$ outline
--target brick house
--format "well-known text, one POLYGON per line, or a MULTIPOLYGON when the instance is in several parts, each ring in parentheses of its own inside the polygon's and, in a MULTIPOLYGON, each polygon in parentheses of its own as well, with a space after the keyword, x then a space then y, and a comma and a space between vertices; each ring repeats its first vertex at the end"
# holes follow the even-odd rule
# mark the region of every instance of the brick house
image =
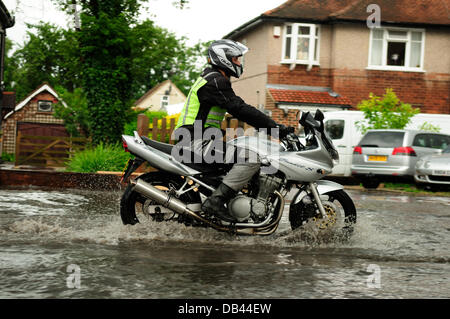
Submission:
POLYGON ((289 0, 280 6, 264 13, 234 30, 224 37, 244 43, 250 49, 244 58, 245 71, 242 77, 233 81, 233 88, 246 102, 269 112, 276 121, 291 125, 295 124, 295 115, 298 109, 314 110, 318 107, 325 110, 353 108, 371 93, 381 96, 387 88, 393 88, 401 100, 421 109, 425 113, 439 113, 450 114, 450 10, 448 1, 434 0, 380 0, 375 2, 378 7, 373 8, 372 0, 289 0), (374 20, 368 18, 380 12, 381 22, 380 27, 369 27, 374 20))
POLYGON ((19 132, 23 134, 42 136, 69 136, 63 124, 63 120, 54 117, 54 106, 59 100, 57 93, 48 84, 44 83, 31 93, 25 99, 15 106, 15 109, 6 114, 2 122, 2 151, 11 154, 15 154, 16 141, 16 137, 19 132))

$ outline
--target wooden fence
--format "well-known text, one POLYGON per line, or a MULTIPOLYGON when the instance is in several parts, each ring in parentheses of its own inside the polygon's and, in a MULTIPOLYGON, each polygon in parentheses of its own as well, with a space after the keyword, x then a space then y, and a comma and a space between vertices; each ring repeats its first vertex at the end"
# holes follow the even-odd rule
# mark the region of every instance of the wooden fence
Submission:
POLYGON ((19 131, 16 141, 15 166, 28 165, 43 167, 61 167, 65 166, 65 162, 76 152, 85 149, 90 140, 86 138, 64 137, 45 136, 23 135, 19 131))
MULTIPOLYGON (((169 122, 166 118, 161 119, 153 118, 150 124, 148 117, 143 114, 138 115, 137 130, 140 136, 147 136, 151 139, 167 143, 174 144, 175 142, 172 138, 172 134, 176 126, 175 119, 171 118, 169 122)), ((254 135, 254 128, 245 123, 241 122, 227 114, 226 118, 221 122, 221 127, 226 133, 225 139, 228 140, 236 137, 242 133, 246 135, 254 135), (240 132, 235 130, 242 128, 240 132)))

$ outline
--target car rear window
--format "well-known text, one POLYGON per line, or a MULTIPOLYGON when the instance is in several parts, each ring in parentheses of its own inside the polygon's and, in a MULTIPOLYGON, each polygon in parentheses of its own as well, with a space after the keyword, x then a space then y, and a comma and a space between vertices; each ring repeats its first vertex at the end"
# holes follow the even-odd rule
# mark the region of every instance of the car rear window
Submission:
POLYGON ((402 146, 405 132, 387 132, 369 132, 364 136, 359 144, 362 147, 379 147, 383 148, 396 147, 402 146))

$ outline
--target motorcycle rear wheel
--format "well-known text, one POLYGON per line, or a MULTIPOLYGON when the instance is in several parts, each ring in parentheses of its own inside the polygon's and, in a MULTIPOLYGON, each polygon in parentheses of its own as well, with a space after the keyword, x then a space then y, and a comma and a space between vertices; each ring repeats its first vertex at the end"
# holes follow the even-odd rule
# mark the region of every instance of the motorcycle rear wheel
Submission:
MULTIPOLYGON (((149 199, 137 192, 132 189, 134 189, 133 185, 129 184, 123 193, 120 204, 120 213, 122 221, 124 225, 134 225, 140 222, 136 214, 137 212, 142 211, 143 206, 149 199)), ((167 173, 159 172, 153 172, 142 175, 138 178, 166 192, 172 188, 179 189, 183 184, 185 180, 178 176, 174 175, 168 175, 167 173)), ((190 191, 180 196, 179 199, 187 203, 200 202, 200 196, 192 191, 190 191)))
MULTIPOLYGON (((344 216, 337 216, 342 219, 342 229, 350 233, 353 231, 353 227, 356 222, 356 209, 352 199, 350 197, 343 189, 322 194, 321 196, 329 196, 326 201, 331 203, 340 211, 334 213, 343 213, 344 216)), ((316 207, 312 207, 311 204, 305 204, 301 199, 298 203, 290 205, 289 218, 291 229, 294 230, 302 226, 307 222, 314 218, 318 215, 318 211, 316 207)), ((328 212, 332 209, 329 207, 325 207, 328 214, 328 212)))

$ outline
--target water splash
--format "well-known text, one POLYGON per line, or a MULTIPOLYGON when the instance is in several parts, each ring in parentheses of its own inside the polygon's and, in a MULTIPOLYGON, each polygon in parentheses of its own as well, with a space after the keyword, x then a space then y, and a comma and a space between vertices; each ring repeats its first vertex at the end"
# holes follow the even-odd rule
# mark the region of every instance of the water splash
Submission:
MULTIPOLYGON (((350 251, 353 256, 364 258, 385 258, 391 260, 400 260, 404 258, 414 260, 435 260, 446 263, 450 258, 444 243, 448 243, 448 223, 445 218, 448 214, 437 212, 433 214, 421 215, 421 219, 411 218, 406 214, 410 208, 406 206, 396 213, 383 211, 385 201, 371 199, 373 207, 358 210, 358 221, 351 236, 347 238, 337 231, 320 231, 308 224, 302 229, 291 230, 286 213, 282 218, 279 230, 272 235, 267 237, 251 236, 239 236, 216 231, 210 228, 190 227, 174 222, 158 223, 140 216, 141 223, 133 226, 123 225, 119 216, 119 205, 120 193, 110 192, 103 193, 83 192, 44 192, 37 190, 23 190, 19 192, 6 191, 0 202, 3 220, 0 231, 5 243, 14 241, 23 242, 88 243, 112 246, 140 244, 159 247, 163 244, 188 245, 196 245, 237 248, 310 250, 315 249, 333 253, 341 253, 350 251), (6 211, 1 207, 10 207, 6 211)), ((366 198, 366 205, 370 204, 370 198, 366 198)), ((422 198, 413 201, 421 202, 422 198)))
POLYGON ((123 225, 119 216, 106 215, 93 217, 82 221, 76 219, 60 218, 50 219, 46 217, 28 218, 16 221, 3 230, 3 235, 18 234, 18 238, 25 234, 27 239, 42 239, 58 241, 71 241, 78 242, 82 241, 110 245, 116 245, 122 242, 137 242, 149 244, 168 241, 183 243, 200 243, 218 245, 282 247, 296 247, 300 248, 311 247, 358 247, 372 248, 376 245, 390 246, 391 242, 385 235, 379 236, 375 226, 371 224, 369 220, 362 218, 355 228, 354 233, 349 237, 343 237, 339 230, 333 229, 326 231, 319 231, 312 223, 306 224, 303 228, 292 231, 289 226, 285 224, 273 235, 264 237, 260 236, 241 236, 217 231, 211 228, 193 227, 174 222, 156 222, 141 218, 141 223, 134 225, 123 225))

